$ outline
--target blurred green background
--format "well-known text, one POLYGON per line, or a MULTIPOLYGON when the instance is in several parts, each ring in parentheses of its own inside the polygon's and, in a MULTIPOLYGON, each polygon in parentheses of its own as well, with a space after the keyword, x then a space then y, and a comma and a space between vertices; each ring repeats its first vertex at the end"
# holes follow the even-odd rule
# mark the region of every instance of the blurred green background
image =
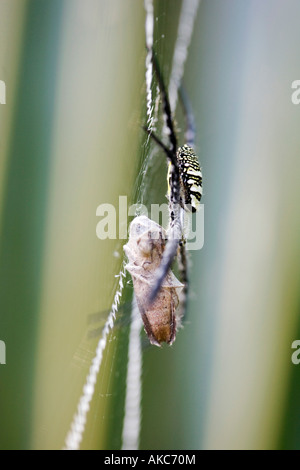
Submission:
MULTIPOLYGON (((188 317, 173 346, 143 348, 141 449, 300 449, 300 367, 291 363, 291 343, 299 338, 300 232, 299 192, 300 182, 300 107, 291 103, 291 82, 300 78, 299 29, 300 2, 296 0, 201 0, 185 70, 184 83, 193 104, 197 126, 197 145, 204 177, 205 243, 203 250, 191 253, 191 295, 188 317)), ((99 312, 102 325, 113 301, 122 259, 122 241, 96 239, 96 207, 105 202, 118 207, 119 194, 132 198, 141 182, 140 166, 145 154, 145 137, 140 127, 145 121, 145 12, 142 0, 0 0, 0 79, 6 83, 6 105, 0 105, 0 337, 6 344, 6 365, 0 365, 0 449, 62 449, 100 335, 89 335, 91 315, 99 312)), ((130 311, 127 306, 133 291, 129 283, 123 297, 120 318, 106 349, 81 449, 117 449, 121 447, 130 311)), ((182 0, 156 0, 154 42, 165 79, 169 78, 182 0)), ((163 155, 157 150, 144 177, 147 189, 144 203, 164 202, 166 167, 163 155)), ((182 115, 178 109, 178 128, 183 128, 182 115)))

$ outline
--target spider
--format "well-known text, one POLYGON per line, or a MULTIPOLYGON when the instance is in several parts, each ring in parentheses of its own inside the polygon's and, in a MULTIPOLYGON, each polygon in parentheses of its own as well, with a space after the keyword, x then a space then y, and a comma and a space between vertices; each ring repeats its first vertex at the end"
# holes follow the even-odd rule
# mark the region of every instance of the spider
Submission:
POLYGON ((154 50, 152 48, 152 58, 153 66, 158 82, 162 98, 163 111, 166 125, 169 131, 169 146, 165 145, 152 131, 145 127, 143 128, 149 135, 164 151, 166 155, 168 164, 168 187, 169 215, 168 242, 164 251, 160 265, 156 273, 151 293, 149 297, 149 305, 151 305, 155 299, 178 251, 179 251, 179 269, 184 287, 181 300, 182 308, 181 318, 184 314, 188 290, 187 257, 186 252, 184 228, 184 220, 186 212, 195 212, 199 209, 202 192, 202 174, 198 159, 193 149, 195 134, 195 129, 194 120, 190 104, 187 98, 184 88, 180 87, 180 96, 186 117, 186 127, 185 136, 186 144, 178 148, 176 135, 167 91, 158 63, 154 50))
POLYGON ((182 87, 180 93, 187 120, 187 126, 185 137, 187 143, 177 149, 177 141, 167 92, 154 51, 152 51, 152 59, 162 98, 163 108, 166 124, 169 130, 169 146, 165 145, 154 133, 145 127, 143 128, 150 136, 166 153, 168 165, 168 173, 169 227, 167 232, 157 224, 144 216, 137 216, 131 224, 129 242, 123 247, 128 259, 126 268, 132 276, 136 300, 144 323, 145 330, 151 343, 158 346, 163 342, 171 344, 175 341, 178 325, 185 312, 188 287, 187 260, 185 238, 185 213, 194 212, 199 208, 202 191, 202 176, 198 160, 192 147, 195 134, 195 127, 189 103, 182 87), (172 263, 178 252, 181 283, 174 275, 170 269, 172 263), (180 303, 180 311, 175 311, 180 303))

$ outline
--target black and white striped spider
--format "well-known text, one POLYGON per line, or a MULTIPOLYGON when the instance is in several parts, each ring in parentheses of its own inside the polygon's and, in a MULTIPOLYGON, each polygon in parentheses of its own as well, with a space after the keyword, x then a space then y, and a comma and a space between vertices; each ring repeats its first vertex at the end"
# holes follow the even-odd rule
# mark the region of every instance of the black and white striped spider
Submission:
POLYGON ((198 210, 202 194, 202 176, 198 159, 193 149, 195 130, 194 122, 189 103, 182 88, 180 94, 187 121, 187 126, 185 134, 186 144, 178 148, 167 90, 162 77, 155 53, 152 49, 152 62, 159 86, 162 99, 162 106, 166 125, 169 132, 169 145, 164 144, 152 131, 145 127, 143 128, 150 136, 165 152, 168 165, 168 174, 169 226, 165 237, 163 228, 144 217, 135 218, 131 226, 131 235, 128 243, 124 248, 129 260, 127 269, 132 275, 137 301, 147 334, 152 344, 159 345, 163 341, 172 344, 175 339, 178 325, 185 312, 188 289, 187 259, 185 237, 185 216, 187 212, 193 213, 198 210), (180 275, 182 284, 174 277, 170 270, 172 264, 178 253, 180 275), (178 305, 180 299, 180 306, 179 311, 175 312, 178 305), (177 294, 181 290, 180 298, 177 294))

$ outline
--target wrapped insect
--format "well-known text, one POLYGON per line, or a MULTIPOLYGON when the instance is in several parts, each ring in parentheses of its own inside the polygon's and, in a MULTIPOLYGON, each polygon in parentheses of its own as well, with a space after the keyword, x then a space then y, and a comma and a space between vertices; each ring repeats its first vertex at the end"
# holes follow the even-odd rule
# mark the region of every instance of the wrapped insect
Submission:
POLYGON ((176 315, 176 309, 179 303, 179 295, 183 286, 170 269, 168 272, 154 301, 149 306, 149 298, 155 282, 155 275, 161 263, 162 256, 166 245, 166 231, 159 225, 145 216, 138 216, 132 222, 130 226, 129 242, 124 246, 124 250, 128 258, 128 263, 126 268, 132 277, 137 304, 143 320, 145 330, 151 343, 160 347, 162 341, 172 345, 176 337, 176 331, 179 323, 179 319, 176 315))

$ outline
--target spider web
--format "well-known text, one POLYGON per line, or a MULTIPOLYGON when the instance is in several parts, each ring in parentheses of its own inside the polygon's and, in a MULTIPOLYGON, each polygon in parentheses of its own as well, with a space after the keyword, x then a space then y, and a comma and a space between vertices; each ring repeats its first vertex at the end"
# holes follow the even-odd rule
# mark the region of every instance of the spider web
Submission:
MULTIPOLYGON (((122 435, 123 449, 130 450, 138 449, 141 425, 141 390, 142 352, 140 334, 142 324, 135 300, 133 299, 128 351, 128 363, 126 383, 125 409, 122 435)), ((126 262, 123 258, 121 270, 118 275, 119 280, 113 302, 100 337, 75 413, 65 440, 65 450, 79 450, 86 426, 88 413, 90 409, 91 402, 95 392, 95 387, 110 334, 114 327, 123 293, 126 275, 125 266, 126 262)), ((171 72, 169 90, 171 109, 175 111, 178 98, 178 89, 181 82, 193 30, 194 22, 201 0, 183 0, 182 4, 171 72)), ((145 36, 147 51, 145 67, 147 127, 153 129, 157 118, 157 114, 159 94, 157 89, 157 99, 154 104, 152 89, 153 70, 151 56, 151 50, 154 44, 154 9, 153 0, 144 0, 145 14, 145 36)), ((145 176, 152 161, 153 152, 149 152, 149 135, 143 149, 143 161, 138 180, 140 182, 137 193, 137 202, 142 204, 147 190, 147 184, 145 176)))

